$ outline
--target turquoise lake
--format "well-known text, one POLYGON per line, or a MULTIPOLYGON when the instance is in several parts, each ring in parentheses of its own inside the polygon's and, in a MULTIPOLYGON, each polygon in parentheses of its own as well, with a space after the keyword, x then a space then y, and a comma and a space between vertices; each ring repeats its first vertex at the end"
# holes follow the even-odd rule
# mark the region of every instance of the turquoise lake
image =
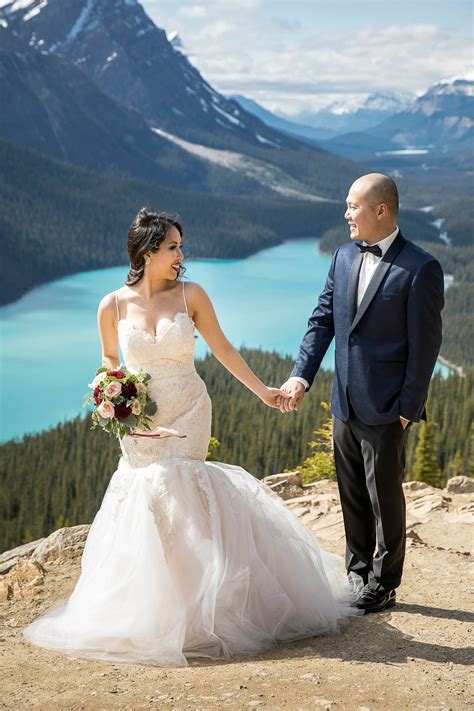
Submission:
MULTIPOLYGON (((105 294, 123 285, 128 269, 124 267, 84 272, 48 283, 29 292, 16 302, 0 309, 1 348, 0 359, 0 385, 1 401, 0 441, 19 439, 25 434, 39 432, 86 411, 82 404, 90 382, 101 362, 101 353, 96 321, 98 303, 105 294)), ((209 294, 224 332, 234 345, 273 350, 285 355, 296 356, 310 314, 325 281, 331 258, 319 252, 316 241, 307 239, 288 242, 264 251, 244 260, 199 260, 187 262, 186 277, 201 284, 209 294)), ((208 349, 202 338, 196 339, 196 357, 203 357, 208 349)), ((323 368, 333 368, 334 351, 332 346, 324 359, 323 368)), ((437 369, 447 374, 447 369, 438 363, 437 369)))

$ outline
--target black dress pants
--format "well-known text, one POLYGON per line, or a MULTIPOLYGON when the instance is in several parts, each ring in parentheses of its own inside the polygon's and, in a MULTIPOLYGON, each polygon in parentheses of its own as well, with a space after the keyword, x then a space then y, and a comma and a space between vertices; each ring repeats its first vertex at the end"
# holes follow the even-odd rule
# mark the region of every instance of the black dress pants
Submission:
POLYGON ((342 508, 346 539, 346 566, 348 574, 354 581, 373 586, 380 584, 385 590, 392 590, 400 585, 405 554, 406 517, 405 502, 402 486, 405 473, 405 446, 410 425, 404 430, 400 420, 388 424, 372 426, 362 423, 351 408, 348 422, 333 418, 333 432, 336 473, 342 508))

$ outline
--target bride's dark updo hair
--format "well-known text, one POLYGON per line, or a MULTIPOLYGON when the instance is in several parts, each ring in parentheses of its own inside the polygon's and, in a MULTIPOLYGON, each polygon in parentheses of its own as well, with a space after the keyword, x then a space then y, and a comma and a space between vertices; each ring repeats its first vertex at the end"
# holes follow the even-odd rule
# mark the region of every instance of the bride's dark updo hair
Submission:
MULTIPOLYGON (((130 226, 128 233, 128 249, 130 268, 125 283, 130 286, 136 283, 143 277, 145 268, 144 255, 149 252, 157 252, 167 233, 171 227, 176 227, 182 238, 184 230, 178 220, 178 216, 172 213, 156 212, 146 206, 141 208, 130 226)), ((177 279, 184 274, 185 268, 181 265, 177 279)))

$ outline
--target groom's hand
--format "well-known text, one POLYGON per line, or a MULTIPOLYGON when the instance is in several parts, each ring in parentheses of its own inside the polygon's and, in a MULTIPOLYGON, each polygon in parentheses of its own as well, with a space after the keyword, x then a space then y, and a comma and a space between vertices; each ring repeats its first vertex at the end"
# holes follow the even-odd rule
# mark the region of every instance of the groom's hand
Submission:
POLYGON ((280 398, 279 404, 280 412, 285 413, 290 412, 298 409, 302 401, 305 394, 305 386, 300 382, 290 378, 281 386, 281 390, 291 397, 288 399, 280 398))

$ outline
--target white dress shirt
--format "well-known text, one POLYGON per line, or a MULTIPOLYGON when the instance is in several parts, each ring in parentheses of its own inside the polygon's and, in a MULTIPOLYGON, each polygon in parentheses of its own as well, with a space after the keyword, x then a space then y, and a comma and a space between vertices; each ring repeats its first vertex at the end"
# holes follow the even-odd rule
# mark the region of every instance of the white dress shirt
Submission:
MULTIPOLYGON (((357 307, 359 307, 366 290, 373 276, 378 265, 399 233, 399 228, 397 225, 396 228, 391 234, 375 243, 379 246, 382 252, 382 256, 378 256, 370 252, 364 252, 361 266, 359 274, 357 301, 357 307)), ((298 381, 304 385, 306 390, 309 388, 309 384, 304 378, 297 376, 292 376, 288 379, 298 381)), ((368 244, 364 241, 361 243, 365 246, 368 244)))
MULTIPOLYGON (((398 225, 395 230, 388 236, 375 243, 382 251, 382 255, 378 256, 370 252, 364 252, 363 255, 362 263, 359 274, 357 302, 357 307, 359 307, 366 290, 373 276, 378 265, 398 234, 399 230, 398 225)), ((367 243, 363 240, 362 244, 367 247, 367 243)))

